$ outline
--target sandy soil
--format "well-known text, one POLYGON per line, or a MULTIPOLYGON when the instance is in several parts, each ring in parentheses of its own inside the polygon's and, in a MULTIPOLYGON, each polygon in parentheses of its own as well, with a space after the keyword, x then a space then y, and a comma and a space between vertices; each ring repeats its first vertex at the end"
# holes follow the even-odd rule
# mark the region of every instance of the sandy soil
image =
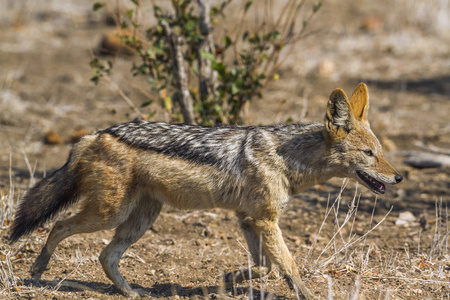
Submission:
MULTIPOLYGON (((350 180, 341 194, 342 180, 336 179, 308 190, 292 200, 281 223, 286 243, 297 261, 308 287, 324 299, 331 293, 336 300, 356 295, 358 299, 448 299, 450 295, 450 258, 448 248, 448 212, 450 181, 448 168, 414 169, 403 163, 406 151, 422 150, 421 144, 450 149, 450 9, 448 1, 345 1, 329 0, 312 25, 320 31, 299 43, 280 72, 280 80, 270 85, 262 98, 253 102, 246 121, 250 124, 270 124, 287 121, 322 121, 329 92, 338 86, 350 93, 359 81, 368 83, 371 96, 370 121, 375 132, 383 142, 387 157, 406 179, 400 185, 389 188, 386 194, 376 197, 350 180), (404 225, 396 226, 400 213, 411 212, 416 219, 404 225)), ((89 80, 92 74, 89 64, 103 34, 112 30, 104 14, 91 12, 93 1, 36 1, 5 1, 0 3, 0 174, 2 237, 7 233, 13 202, 19 199, 30 185, 30 173, 37 180, 64 163, 72 144, 71 135, 80 128, 92 131, 135 118, 133 113, 114 88, 103 81, 97 88, 89 80), (44 143, 50 131, 56 132, 56 144, 44 143)), ((245 243, 232 212, 219 210, 185 212, 166 207, 151 230, 125 253, 120 266, 123 274, 134 287, 144 289, 151 297, 167 299, 192 298, 268 298, 292 299, 296 296, 275 272, 265 279, 248 281, 226 289, 222 285, 221 274, 248 266, 248 257, 245 243)), ((123 298, 103 273, 96 257, 112 236, 112 232, 100 232, 72 237, 61 243, 44 274, 42 287, 35 287, 27 272, 39 252, 51 227, 51 223, 12 246, 0 241, 0 295, 11 298, 77 298, 90 299, 123 298)), ((144 78, 133 79, 129 71, 134 57, 108 57, 116 63, 112 78, 135 104, 140 104, 146 98, 128 83, 132 79, 143 88, 147 87, 144 78)), ((159 110, 154 120, 164 120, 164 116, 159 110)))

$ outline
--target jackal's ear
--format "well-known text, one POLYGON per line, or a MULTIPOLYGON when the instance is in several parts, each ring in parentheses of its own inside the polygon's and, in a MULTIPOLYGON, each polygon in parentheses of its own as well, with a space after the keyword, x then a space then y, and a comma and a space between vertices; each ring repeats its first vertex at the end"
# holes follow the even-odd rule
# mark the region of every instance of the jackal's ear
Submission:
POLYGON ((369 106, 369 95, 368 88, 365 83, 361 82, 356 88, 352 95, 350 99, 350 104, 354 114, 354 116, 357 120, 368 123, 367 114, 369 106))
POLYGON ((325 118, 325 126, 328 133, 334 138, 341 138, 346 136, 350 131, 353 127, 353 123, 354 119, 348 98, 345 93, 342 89, 335 89, 330 96, 327 107, 325 118))

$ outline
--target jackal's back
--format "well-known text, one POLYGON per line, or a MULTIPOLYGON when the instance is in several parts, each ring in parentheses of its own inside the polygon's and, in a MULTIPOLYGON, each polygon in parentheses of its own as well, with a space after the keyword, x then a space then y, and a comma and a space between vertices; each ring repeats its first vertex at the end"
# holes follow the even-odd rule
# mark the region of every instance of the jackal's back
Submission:
POLYGON ((119 141, 138 148, 162 154, 171 157, 175 157, 198 164, 206 164, 227 171, 241 172, 246 165, 256 163, 257 158, 264 154, 275 153, 279 145, 284 141, 298 136, 305 132, 317 130, 324 126, 320 124, 294 124, 266 126, 200 126, 185 124, 170 124, 159 122, 135 121, 133 122, 119 124, 99 132, 99 134, 110 134, 117 137, 119 141))

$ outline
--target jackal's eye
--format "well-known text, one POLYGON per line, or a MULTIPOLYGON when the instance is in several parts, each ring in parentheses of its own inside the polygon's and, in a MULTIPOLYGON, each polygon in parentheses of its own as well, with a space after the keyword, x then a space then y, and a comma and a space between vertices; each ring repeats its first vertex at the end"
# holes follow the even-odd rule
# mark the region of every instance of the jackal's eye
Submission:
POLYGON ((362 151, 368 156, 371 157, 373 156, 373 154, 372 150, 368 149, 362 151))

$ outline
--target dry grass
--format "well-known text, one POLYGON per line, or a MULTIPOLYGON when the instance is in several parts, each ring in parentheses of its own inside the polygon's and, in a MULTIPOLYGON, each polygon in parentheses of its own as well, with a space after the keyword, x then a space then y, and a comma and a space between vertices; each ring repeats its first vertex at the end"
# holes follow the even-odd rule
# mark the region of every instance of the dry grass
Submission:
MULTIPOLYGON (((343 197, 342 193, 348 182, 344 180, 341 191, 331 205, 326 208, 323 220, 305 258, 305 262, 313 262, 307 269, 314 279, 323 278, 328 284, 328 299, 358 299, 372 294, 376 288, 373 283, 380 283, 379 298, 389 299, 391 288, 389 282, 396 281, 403 285, 407 284, 414 287, 413 291, 419 296, 424 292, 424 288, 434 289, 438 295, 440 289, 450 284, 450 255, 448 251, 449 234, 448 213, 447 207, 443 205, 442 200, 436 202, 435 219, 426 221, 432 226, 425 231, 418 223, 410 225, 417 231, 410 232, 409 236, 418 236, 417 246, 411 245, 409 240, 405 240, 403 249, 384 249, 377 245, 378 238, 374 239, 371 234, 387 222, 388 216, 392 214, 392 207, 378 222, 374 223, 374 218, 377 198, 376 197, 371 217, 363 232, 356 229, 358 214, 358 206, 360 198, 356 190, 344 213, 341 206, 343 197), (351 289, 342 289, 342 282, 350 280, 351 289)), ((400 232, 402 228, 391 228, 400 232)), ((385 230, 392 224, 385 224, 385 230)), ((447 290, 446 299, 450 296, 447 290)), ((399 244, 397 240, 391 244, 399 244)))

